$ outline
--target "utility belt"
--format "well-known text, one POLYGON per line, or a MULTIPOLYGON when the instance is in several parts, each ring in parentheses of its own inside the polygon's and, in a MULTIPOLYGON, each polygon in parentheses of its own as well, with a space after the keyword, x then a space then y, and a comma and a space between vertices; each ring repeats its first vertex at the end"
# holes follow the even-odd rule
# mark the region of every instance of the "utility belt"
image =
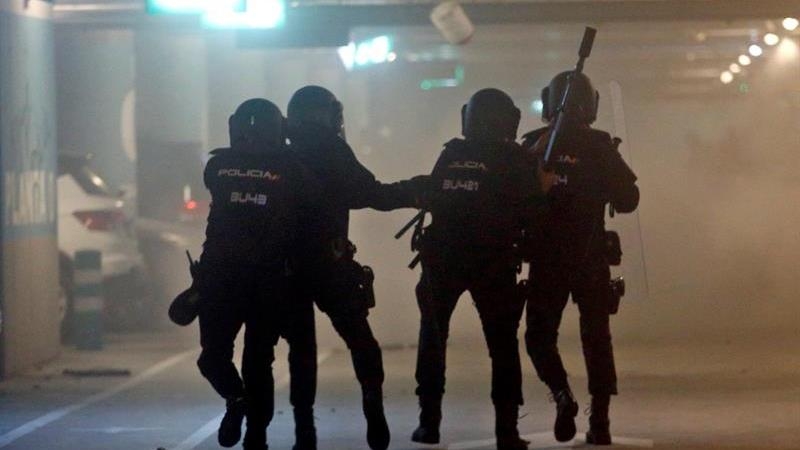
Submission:
MULTIPOLYGON (((345 238, 334 238, 326 247, 326 251, 317 272, 309 276, 320 277, 320 282, 315 297, 321 310, 327 313, 352 313, 363 312, 375 306, 374 283, 374 273, 371 267, 359 264, 354 258, 357 248, 353 243, 345 238)), ((303 283, 302 278, 298 282, 303 283)))
MULTIPOLYGON (((620 236, 616 231, 609 230, 604 232, 604 241, 605 259, 609 266, 620 266, 622 255, 620 236)), ((609 284, 607 297, 608 303, 608 310, 609 314, 617 314, 621 299, 625 295, 626 287, 624 277, 620 276, 610 279, 609 284)))
MULTIPOLYGON (((603 262, 609 266, 620 266, 622 253, 620 239, 618 233, 614 231, 605 231, 602 246, 599 250, 601 255, 585 255, 584 259, 591 259, 602 258, 603 262)), ((618 312, 621 300, 625 294, 626 286, 624 278, 620 276, 610 279, 604 289, 601 298, 606 303, 608 313, 612 315, 618 312)), ((526 299, 535 301, 534 288, 529 280, 522 280, 519 284, 519 291, 526 299)), ((532 264, 537 264, 535 256, 532 264)), ((581 267, 580 263, 571 267, 581 267)), ((559 270, 571 270, 568 264, 566 269, 559 270)))
POLYGON ((504 246, 483 246, 465 241, 455 242, 447 240, 438 240, 434 236, 426 235, 419 244, 419 258, 424 266, 430 267, 435 266, 445 267, 452 271, 466 274, 491 272, 511 270, 521 274, 521 264, 522 260, 516 246, 512 244, 504 246))
POLYGON ((416 216, 399 230, 395 235, 395 239, 400 239, 409 229, 414 228, 410 244, 411 251, 417 253, 408 266, 412 270, 422 261, 426 267, 435 266, 456 268, 462 272, 469 272, 473 269, 487 270, 487 265, 496 268, 513 267, 519 274, 521 270, 521 260, 519 248, 516 243, 509 244, 507 248, 501 248, 497 246, 481 246, 466 239, 459 239, 440 229, 433 230, 431 226, 425 226, 426 210, 420 210, 416 216))
MULTIPOLYGON (((175 297, 169 306, 168 315, 172 322, 181 326, 186 326, 192 323, 199 314, 201 304, 203 300, 204 285, 214 281, 216 277, 225 277, 233 270, 237 270, 237 266, 224 260, 209 260, 204 252, 203 262, 194 260, 187 249, 186 253, 189 264, 189 269, 192 280, 191 285, 175 297)), ((269 277, 277 281, 287 280, 291 272, 290 264, 286 258, 270 264, 255 265, 249 264, 242 265, 238 267, 262 277, 269 277)))

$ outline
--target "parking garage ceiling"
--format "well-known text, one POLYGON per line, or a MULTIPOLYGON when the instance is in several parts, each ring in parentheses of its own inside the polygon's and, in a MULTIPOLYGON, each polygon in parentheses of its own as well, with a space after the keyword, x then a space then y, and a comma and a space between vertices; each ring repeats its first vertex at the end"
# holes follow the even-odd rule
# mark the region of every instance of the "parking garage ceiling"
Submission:
MULTIPOLYGON (((446 45, 429 20, 430 11, 437 2, 425 0, 287 0, 291 22, 303 24, 303 31, 336 27, 352 30, 351 37, 390 30, 402 50, 399 54, 408 62, 487 64, 512 64, 520 70, 549 65, 570 64, 584 23, 601 28, 594 57, 604 65, 594 69, 629 67, 630 76, 647 80, 669 80, 669 92, 719 92, 719 74, 765 32, 780 28, 779 19, 789 15, 800 16, 800 0, 580 0, 462 1, 462 5, 478 30, 468 45, 456 47, 446 45), (519 47, 521 42, 541 43, 537 51, 525 51, 519 47)), ((56 20, 63 25, 76 24, 83 26, 158 28, 169 22, 169 27, 196 26, 189 21, 146 16, 144 0, 55 0, 56 20)))
MULTIPOLYGON (((800 14, 800 0, 526 0, 504 1, 469 0, 461 2, 475 24, 579 22, 684 21, 712 20, 729 21, 748 19, 771 19, 793 13, 800 14)), ((290 8, 310 20, 324 17, 328 20, 344 21, 353 26, 418 25, 428 24, 430 8, 437 1, 425 0, 298 0, 289 2, 290 8)), ((127 21, 139 14, 144 14, 144 0, 55 0, 55 8, 58 19, 71 21, 114 20, 127 21)))

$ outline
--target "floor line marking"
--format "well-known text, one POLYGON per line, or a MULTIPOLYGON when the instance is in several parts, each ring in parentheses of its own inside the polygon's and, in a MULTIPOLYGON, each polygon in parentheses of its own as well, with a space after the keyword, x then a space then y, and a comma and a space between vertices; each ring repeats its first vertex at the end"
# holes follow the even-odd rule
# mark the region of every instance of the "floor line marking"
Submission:
MULTIPOLYGON (((225 413, 221 413, 207 422, 183 441, 171 449, 173 450, 191 450, 195 448, 217 431, 219 424, 225 413)), ((274 388, 276 391, 284 388, 290 384, 290 375, 287 373, 277 380, 276 380, 274 388)), ((333 353, 329 350, 325 350, 318 354, 317 362, 319 366, 333 353)))
MULTIPOLYGON (((521 436, 524 439, 531 441, 531 449, 539 448, 538 445, 545 445, 547 449, 572 448, 585 445, 585 441, 581 439, 577 439, 564 443, 559 443, 555 442, 552 432, 544 432, 534 433, 521 436)), ((462 450, 473 449, 495 445, 496 439, 488 439, 458 442, 435 448, 445 448, 449 450, 454 450, 458 449, 462 450)), ((654 440, 619 436, 612 436, 612 442, 619 445, 626 446, 646 448, 652 448, 654 445, 654 440)))
POLYGON ((0 436, 0 448, 7 446, 18 439, 64 417, 69 414, 106 399, 137 386, 165 370, 175 365, 190 356, 197 353, 199 347, 179 353, 159 362, 125 382, 92 395, 80 401, 52 411, 42 416, 32 420, 0 436))

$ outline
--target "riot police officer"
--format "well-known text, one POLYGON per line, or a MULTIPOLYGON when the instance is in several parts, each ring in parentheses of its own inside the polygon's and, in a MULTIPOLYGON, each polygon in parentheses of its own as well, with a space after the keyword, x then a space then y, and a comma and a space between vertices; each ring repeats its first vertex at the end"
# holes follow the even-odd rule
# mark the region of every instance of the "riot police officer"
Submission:
POLYGON ((451 315, 460 296, 466 291, 470 291, 479 315, 492 362, 491 396, 495 407, 497 448, 503 450, 527 449, 527 442, 520 438, 517 428, 518 408, 523 403, 517 333, 524 306, 524 299, 517 287, 516 276, 519 259, 515 246, 541 191, 534 177, 534 162, 515 142, 520 113, 509 96, 498 89, 483 89, 474 94, 462 109, 462 132, 465 139, 454 139, 446 143, 431 175, 431 190, 428 207, 433 221, 424 231, 420 247, 422 274, 416 290, 421 317, 416 373, 420 408, 419 425, 412 435, 412 441, 432 444, 440 441, 441 403, 445 388, 445 355, 451 315))
MULTIPOLYGON (((599 96, 587 76, 578 73, 574 79, 565 117, 565 126, 550 161, 558 177, 555 185, 548 193, 546 206, 531 231, 532 255, 529 280, 531 288, 526 317, 526 347, 539 377, 551 390, 558 410, 553 432, 559 441, 570 441, 576 433, 574 418, 578 411, 557 347, 557 337, 563 310, 570 295, 579 308, 581 336, 591 395, 591 412, 586 440, 589 444, 606 445, 611 443, 608 412, 610 396, 618 393, 611 339, 609 317, 612 298, 604 216, 606 204, 621 213, 634 211, 638 204, 639 192, 635 184, 636 177, 620 156, 609 134, 589 127, 596 119, 599 96)), ((555 121, 555 109, 561 101, 571 72, 564 72, 555 77, 541 95, 544 104, 543 119, 551 125, 524 135, 524 148, 541 157, 555 121)))
POLYGON ((226 401, 226 412, 219 427, 218 438, 220 445, 230 448, 240 440, 242 420, 248 418, 243 447, 250 450, 266 449, 266 429, 273 415, 274 392, 271 364, 274 358, 273 349, 279 334, 279 318, 285 315, 287 280, 286 268, 291 249, 296 245, 296 229, 315 203, 314 180, 303 168, 296 156, 285 149, 284 119, 279 109, 266 99, 251 99, 241 104, 229 120, 231 148, 215 149, 204 171, 204 181, 211 194, 212 200, 200 264, 198 289, 201 298, 199 314, 202 352, 197 363, 202 374, 226 401), (245 328, 245 343, 241 378, 232 360, 234 340, 243 324, 245 328))
POLYGON ((367 318, 374 301, 369 292, 371 281, 361 278, 365 271, 353 259, 356 247, 348 240, 349 210, 368 207, 384 210, 415 206, 415 183, 404 182, 387 185, 379 183, 370 171, 360 164, 343 136, 343 106, 331 92, 319 86, 306 86, 295 92, 290 100, 287 113, 290 148, 320 181, 323 191, 323 207, 315 221, 304 226, 302 244, 295 250, 299 257, 295 294, 297 303, 303 311, 298 325, 290 327, 286 336, 290 346, 291 395, 296 425, 296 450, 317 448, 313 416, 313 407, 316 385, 316 345, 313 334, 307 331, 312 300, 328 315, 334 328, 350 350, 356 375, 362 389, 364 414, 367 422, 367 442, 371 449, 386 449, 390 441, 390 433, 384 413, 382 388, 384 377, 381 349, 372 332, 367 318))

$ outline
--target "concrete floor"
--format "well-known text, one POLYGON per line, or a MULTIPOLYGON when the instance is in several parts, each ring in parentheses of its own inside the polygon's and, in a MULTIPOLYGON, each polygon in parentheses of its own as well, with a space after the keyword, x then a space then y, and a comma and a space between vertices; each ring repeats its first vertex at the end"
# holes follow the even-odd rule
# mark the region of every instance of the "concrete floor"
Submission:
MULTIPOLYGON (((181 333, 173 331, 153 334, 108 336, 107 348, 99 352, 78 352, 66 349, 60 359, 25 375, 0 383, 0 449, 154 450, 158 448, 187 450, 217 448, 215 431, 223 405, 196 370, 197 341, 193 331, 181 333), (62 375, 63 369, 122 368, 131 370, 131 376, 78 378, 62 375)), ((800 356, 797 335, 791 339, 749 340, 698 343, 689 341, 666 344, 617 344, 621 395, 612 403, 612 430, 618 447, 701 449, 714 448, 759 449, 800 449, 800 356)), ((471 345, 462 342, 451 346, 441 446, 418 446, 408 441, 417 415, 413 377, 415 350, 409 347, 385 349, 386 381, 386 407, 393 435, 391 449, 492 449, 493 415, 488 393, 489 367, 487 354, 481 341, 471 345)), ((323 350, 316 415, 321 449, 366 449, 357 387, 347 353, 337 350, 323 350)), ((557 444, 550 434, 554 410, 526 357, 524 361, 526 403, 521 410, 520 429, 532 442, 530 449, 581 447, 587 416, 579 415, 579 439, 566 445, 557 444)), ((293 440, 291 412, 288 406, 285 348, 281 345, 276 366, 277 412, 269 431, 271 449, 290 449, 293 440)), ((583 407, 588 400, 579 345, 568 340, 561 344, 574 388, 583 407)))

